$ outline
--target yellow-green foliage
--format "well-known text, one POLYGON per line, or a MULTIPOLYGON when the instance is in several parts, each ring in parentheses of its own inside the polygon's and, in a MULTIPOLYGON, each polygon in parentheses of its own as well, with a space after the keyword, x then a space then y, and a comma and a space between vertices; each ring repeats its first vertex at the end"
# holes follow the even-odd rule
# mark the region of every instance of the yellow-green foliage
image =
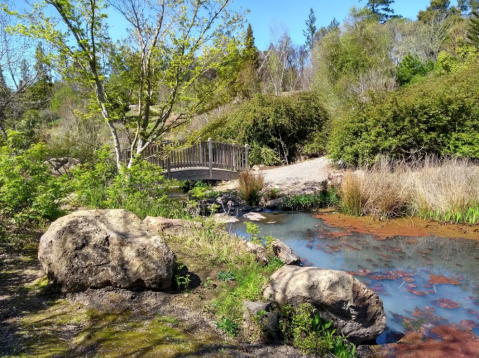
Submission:
POLYGON ((326 137, 323 133, 326 128, 328 116, 319 97, 311 93, 303 93, 286 97, 265 96, 259 95, 241 105, 231 113, 207 125, 201 132, 199 136, 203 138, 211 137, 216 140, 228 141, 240 144, 248 144, 251 148, 250 163, 272 165, 292 160, 301 154, 316 155, 325 152, 326 137))
POLYGON ((385 98, 374 99, 351 111, 341 120, 335 123, 330 144, 330 154, 332 158, 353 165, 370 164, 377 160, 377 156, 382 155, 395 159, 407 158, 411 156, 423 156, 427 154, 464 156, 479 159, 479 65, 472 68, 422 82, 391 93, 385 98))

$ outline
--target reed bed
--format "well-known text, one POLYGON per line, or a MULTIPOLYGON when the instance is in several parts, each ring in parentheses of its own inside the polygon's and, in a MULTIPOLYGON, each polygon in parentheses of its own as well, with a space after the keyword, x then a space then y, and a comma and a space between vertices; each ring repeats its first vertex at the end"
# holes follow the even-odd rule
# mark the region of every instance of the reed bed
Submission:
POLYGON ((392 163, 384 159, 370 168, 346 173, 339 192, 342 200, 342 209, 344 213, 352 215, 370 215, 387 218, 409 215, 446 222, 475 224, 479 223, 479 166, 465 159, 453 158, 438 159, 433 157, 428 157, 423 160, 412 163, 398 162, 392 163))

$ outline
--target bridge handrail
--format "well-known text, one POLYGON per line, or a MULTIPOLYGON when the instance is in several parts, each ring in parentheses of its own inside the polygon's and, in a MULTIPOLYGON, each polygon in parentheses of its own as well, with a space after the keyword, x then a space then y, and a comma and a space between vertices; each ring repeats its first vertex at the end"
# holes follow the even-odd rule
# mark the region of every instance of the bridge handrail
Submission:
MULTIPOLYGON (((236 172, 249 169, 249 149, 248 145, 243 146, 234 144, 214 141, 210 137, 207 141, 199 141, 187 147, 181 146, 188 142, 183 140, 173 141, 166 141, 150 145, 139 157, 163 168, 164 168, 169 178, 171 178, 171 169, 185 169, 190 168, 205 167, 209 168, 209 177, 212 178, 212 173, 213 169, 222 169, 236 172)), ((125 163, 131 158, 131 148, 126 148, 122 154, 122 159, 125 163)))

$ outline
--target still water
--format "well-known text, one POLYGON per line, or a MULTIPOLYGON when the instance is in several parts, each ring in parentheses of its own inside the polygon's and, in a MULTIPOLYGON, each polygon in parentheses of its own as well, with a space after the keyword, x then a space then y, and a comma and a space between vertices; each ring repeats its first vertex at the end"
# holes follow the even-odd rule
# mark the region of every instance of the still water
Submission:
MULTIPOLYGON (((349 232, 326 225, 322 220, 305 213, 281 213, 263 214, 267 219, 257 223, 261 230, 260 236, 270 236, 282 240, 301 257, 304 265, 339 270, 348 271, 378 294, 382 298, 387 318, 387 331, 377 339, 377 343, 388 343, 397 340, 399 333, 405 333, 414 329, 426 332, 438 325, 442 324, 473 328, 475 334, 479 336, 479 243, 472 240, 448 239, 433 237, 398 237, 382 240, 372 235, 349 232)), ((236 224, 236 231, 239 236, 248 237, 245 225, 242 221, 236 224)))

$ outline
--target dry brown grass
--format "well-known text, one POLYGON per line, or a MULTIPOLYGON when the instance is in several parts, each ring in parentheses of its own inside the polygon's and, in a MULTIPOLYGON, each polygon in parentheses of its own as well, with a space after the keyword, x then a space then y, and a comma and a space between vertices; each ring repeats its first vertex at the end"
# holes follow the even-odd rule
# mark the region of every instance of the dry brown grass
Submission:
POLYGON ((264 185, 264 177, 262 173, 255 173, 251 170, 247 170, 240 173, 239 180, 238 193, 241 199, 247 202, 248 204, 255 205, 259 203, 264 185))
POLYGON ((357 215, 370 215, 388 218, 403 215, 416 215, 437 220, 474 223, 479 222, 479 167, 466 160, 454 158, 440 160, 430 157, 422 161, 411 164, 399 163, 391 163, 384 159, 371 168, 346 173, 342 183, 340 192, 343 204, 343 211, 348 214, 357 215))

